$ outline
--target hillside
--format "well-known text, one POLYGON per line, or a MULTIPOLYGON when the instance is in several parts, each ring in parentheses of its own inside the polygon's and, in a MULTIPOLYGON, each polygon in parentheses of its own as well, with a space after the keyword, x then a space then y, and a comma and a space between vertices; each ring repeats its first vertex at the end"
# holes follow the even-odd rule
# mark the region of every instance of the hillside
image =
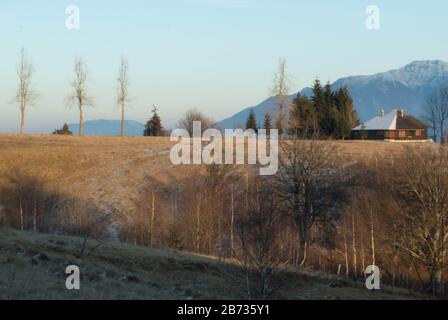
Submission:
MULTIPOLYGON (((352 96, 357 110, 362 121, 366 121, 377 115, 379 111, 383 108, 388 112, 395 108, 399 107, 404 108, 407 112, 419 117, 423 115, 423 107, 426 95, 431 92, 437 87, 446 83, 448 79, 448 63, 440 60, 432 60, 428 61, 415 61, 401 68, 370 75, 349 76, 341 78, 332 83, 333 89, 337 89, 347 85, 352 96)), ((219 124, 224 128, 232 128, 240 124, 244 124, 251 109, 255 112, 258 121, 262 121, 264 113, 269 112, 275 115, 277 107, 276 99, 271 97, 257 105, 247 108, 228 118, 223 120, 219 124)), ((303 95, 309 96, 313 93, 310 88, 305 88, 299 91, 303 95)), ((288 97, 291 101, 296 95, 296 93, 288 97)))
MULTIPOLYGON (((174 184, 178 180, 197 170, 197 166, 176 166, 171 163, 169 156, 170 148, 174 145, 168 138, 136 137, 115 138, 111 137, 74 137, 43 135, 32 135, 21 137, 14 135, 0 135, 0 189, 6 187, 10 176, 18 172, 34 177, 45 185, 47 192, 57 192, 76 197, 95 206, 101 212, 106 213, 123 214, 135 205, 141 190, 150 179, 165 184, 174 184)), ((403 146, 399 144, 392 144, 384 142, 364 141, 331 141, 339 147, 338 157, 345 161, 371 161, 378 157, 390 156, 399 153, 403 146)))
MULTIPOLYGON (((88 241, 88 252, 96 248, 89 256, 81 258, 77 255, 81 242, 80 238, 22 232, 0 228, 0 299, 161 299, 197 300, 202 299, 245 299, 245 289, 244 272, 239 266, 231 262, 221 262, 214 258, 179 252, 141 247, 115 242, 108 242, 101 244, 95 241, 88 241), (65 268, 69 265, 78 265, 81 273, 81 291, 70 291, 65 288, 65 268)), ((370 292, 364 288, 361 283, 357 284, 342 278, 304 271, 300 272, 284 271, 275 280, 276 285, 280 288, 275 298, 281 299, 416 299, 403 290, 384 289, 377 292, 370 292)))
MULTIPOLYGON (((115 242, 116 237, 107 237, 108 241, 86 258, 80 259, 76 257, 80 250, 81 238, 12 231, 4 228, 0 233, 0 298, 112 298, 200 299, 205 298, 232 299, 245 298, 245 290, 241 286, 241 269, 230 262, 221 265, 214 257, 203 257, 193 254, 151 249, 115 242), (69 263, 79 265, 87 281, 81 294, 69 293, 63 288, 64 268, 69 263)), ((0 229, 3 212, 17 212, 17 201, 3 200, 9 189, 18 187, 11 184, 11 179, 19 173, 35 179, 32 184, 41 184, 46 195, 57 195, 69 199, 77 199, 94 207, 97 213, 119 218, 107 225, 113 232, 116 220, 124 221, 137 206, 144 187, 158 183, 175 187, 182 179, 198 173, 198 166, 175 166, 170 163, 169 153, 173 143, 167 138, 133 137, 83 137, 40 135, 21 136, 11 135, 0 135, 0 229)), ((285 271, 278 279, 281 290, 278 297, 287 299, 386 298, 408 298, 400 294, 396 296, 384 293, 371 294, 359 284, 355 285, 345 280, 316 273, 304 272, 298 273, 285 271)), ((346 163, 365 161, 375 163, 377 159, 390 157, 402 152, 404 145, 392 143, 367 141, 328 141, 338 147, 336 157, 346 163)), ((88 240, 89 248, 95 248, 99 243, 88 240)), ((164 211, 172 213, 173 208, 169 206, 164 211)), ((50 207, 58 214, 58 206, 50 207)))

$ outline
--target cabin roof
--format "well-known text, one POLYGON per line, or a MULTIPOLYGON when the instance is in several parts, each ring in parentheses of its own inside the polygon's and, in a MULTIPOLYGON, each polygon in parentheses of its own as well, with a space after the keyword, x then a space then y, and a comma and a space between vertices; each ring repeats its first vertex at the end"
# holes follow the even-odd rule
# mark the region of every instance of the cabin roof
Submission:
POLYGON ((383 116, 377 116, 370 120, 353 129, 353 130, 357 131, 364 130, 397 130, 404 129, 402 130, 411 129, 426 129, 427 125, 415 117, 410 115, 406 115, 402 110, 395 109, 383 116))

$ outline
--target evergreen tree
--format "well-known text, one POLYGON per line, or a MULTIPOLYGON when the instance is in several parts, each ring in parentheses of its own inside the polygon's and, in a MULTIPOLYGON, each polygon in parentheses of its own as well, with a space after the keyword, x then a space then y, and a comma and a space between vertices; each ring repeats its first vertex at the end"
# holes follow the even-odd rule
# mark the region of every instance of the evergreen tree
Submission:
POLYGON ((343 87, 335 92, 335 98, 337 110, 337 126, 336 137, 339 139, 346 139, 350 137, 353 128, 360 125, 359 117, 355 109, 352 98, 347 87, 343 87))
POLYGON ((311 99, 314 106, 315 112, 319 119, 317 120, 320 120, 320 116, 324 105, 324 96, 323 89, 319 80, 317 79, 316 79, 313 85, 312 89, 313 95, 311 99))
POLYGON ((318 128, 317 118, 313 102, 306 96, 301 96, 299 93, 294 100, 292 106, 290 110, 289 123, 288 133, 293 136, 300 137, 310 137, 319 131, 318 128))
POLYGON ((150 120, 149 119, 145 125, 145 129, 143 133, 144 136, 162 136, 163 134, 163 128, 162 126, 160 117, 157 112, 157 107, 153 106, 152 112, 153 114, 150 120))
POLYGON ((272 128, 272 118, 269 112, 266 112, 264 115, 263 129, 267 130, 266 131, 266 134, 269 135, 272 128))
POLYGON ((256 132, 258 132, 258 129, 257 122, 255 114, 253 110, 251 110, 248 116, 246 123, 246 130, 249 129, 251 129, 255 131, 256 132))
POLYGON ((63 129, 58 129, 54 130, 53 134, 56 135, 73 135, 72 131, 69 128, 68 124, 66 123, 65 122, 62 128, 63 129))
POLYGON ((320 127, 324 136, 328 137, 332 137, 335 135, 337 124, 337 111, 336 104, 335 95, 331 87, 330 83, 327 83, 323 91, 322 96, 320 109, 319 114, 320 122, 319 120, 320 127))

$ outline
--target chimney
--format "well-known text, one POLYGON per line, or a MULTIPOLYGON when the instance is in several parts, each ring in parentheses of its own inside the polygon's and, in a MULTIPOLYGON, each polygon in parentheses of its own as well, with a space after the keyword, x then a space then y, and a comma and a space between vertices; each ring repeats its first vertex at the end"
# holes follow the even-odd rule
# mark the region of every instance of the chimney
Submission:
POLYGON ((381 109, 380 114, 381 117, 384 117, 385 115, 385 110, 383 109, 381 109))
POLYGON ((400 115, 398 116, 404 117, 405 115, 404 109, 399 109, 398 114, 400 115))

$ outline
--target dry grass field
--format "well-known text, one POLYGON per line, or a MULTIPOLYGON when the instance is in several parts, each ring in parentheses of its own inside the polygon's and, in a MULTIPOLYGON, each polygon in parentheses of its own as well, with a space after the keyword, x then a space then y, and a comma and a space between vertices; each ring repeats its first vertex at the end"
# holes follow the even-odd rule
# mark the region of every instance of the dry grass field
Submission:
MULTIPOLYGON (((31 135, 22 137, 15 135, 0 135, 0 187, 6 183, 8 174, 18 171, 37 178, 45 184, 47 188, 83 199, 91 203, 104 212, 125 212, 132 204, 147 179, 151 178, 164 183, 170 183, 176 178, 184 177, 196 169, 195 166, 176 166, 171 163, 169 157, 170 148, 174 145, 168 138, 128 137, 123 138, 115 137, 75 137, 40 135, 31 135)), ((336 156, 344 161, 373 161, 377 158, 386 158, 403 151, 404 145, 384 142, 362 141, 339 141, 330 143, 334 144, 338 147, 336 156)))

